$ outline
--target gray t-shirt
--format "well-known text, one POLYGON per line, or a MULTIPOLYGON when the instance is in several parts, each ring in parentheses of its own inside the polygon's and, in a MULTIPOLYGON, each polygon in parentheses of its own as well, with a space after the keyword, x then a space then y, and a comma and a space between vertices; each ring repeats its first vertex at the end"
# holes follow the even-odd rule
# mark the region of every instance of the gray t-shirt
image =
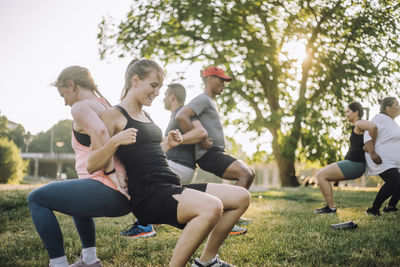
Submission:
MULTIPOLYGON (((225 150, 225 143, 223 129, 215 101, 205 93, 203 93, 196 97, 189 103, 186 105, 188 106, 193 109, 193 110, 208 133, 208 136, 213 139, 213 147, 218 147, 225 150)), ((202 157, 207 151, 200 148, 199 144, 196 144, 195 149, 195 156, 196 160, 202 157)))
MULTIPOLYGON (((167 151, 166 155, 168 159, 192 169, 196 168, 195 160, 194 155, 195 157, 195 145, 193 144, 182 144, 184 145, 179 145, 167 151)), ((175 119, 177 112, 183 107, 181 107, 171 113, 171 116, 170 121, 167 127, 165 132, 165 136, 168 136, 169 131, 177 129, 183 134, 183 132, 178 125, 175 119)), ((193 118, 192 121, 196 119, 197 118, 193 118)))

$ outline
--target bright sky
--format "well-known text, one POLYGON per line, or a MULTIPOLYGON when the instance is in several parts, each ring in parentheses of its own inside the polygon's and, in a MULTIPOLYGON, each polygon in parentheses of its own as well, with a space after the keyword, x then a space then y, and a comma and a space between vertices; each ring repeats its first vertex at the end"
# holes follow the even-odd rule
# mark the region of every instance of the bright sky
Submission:
MULTIPOLYGON (((90 0, 1 0, 0 5, 0 32, 1 36, 0 57, 0 112, 10 120, 23 125, 26 130, 35 134, 41 131, 46 131, 60 120, 65 119, 71 119, 70 108, 65 106, 55 87, 49 86, 63 69, 71 65, 80 65, 88 68, 103 95, 113 104, 117 104, 123 86, 125 69, 131 59, 119 59, 115 57, 100 60, 98 52, 99 47, 96 36, 99 31, 98 26, 103 16, 108 14, 119 20, 124 18, 129 9, 131 0, 123 0, 108 1, 90 0)), ((185 71, 186 80, 182 82, 188 92, 187 101, 202 92, 201 81, 199 76, 201 65, 188 66, 176 65, 168 68, 165 85, 177 78, 176 71, 185 71)), ((163 130, 167 127, 170 113, 164 110, 162 101, 165 91, 165 86, 149 110, 152 117, 163 130)))

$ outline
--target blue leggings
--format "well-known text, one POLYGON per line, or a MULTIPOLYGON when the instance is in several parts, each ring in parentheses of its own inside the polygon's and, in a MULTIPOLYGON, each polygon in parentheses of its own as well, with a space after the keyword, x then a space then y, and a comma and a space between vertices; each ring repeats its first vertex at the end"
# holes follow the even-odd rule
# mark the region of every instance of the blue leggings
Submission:
POLYGON ((53 210, 72 216, 79 235, 83 248, 92 247, 96 245, 94 217, 116 217, 123 216, 130 213, 129 202, 122 194, 103 184, 93 179, 76 179, 66 181, 54 182, 33 190, 28 196, 28 202, 32 219, 39 234, 46 248, 50 258, 57 258, 65 255, 61 230, 53 210))

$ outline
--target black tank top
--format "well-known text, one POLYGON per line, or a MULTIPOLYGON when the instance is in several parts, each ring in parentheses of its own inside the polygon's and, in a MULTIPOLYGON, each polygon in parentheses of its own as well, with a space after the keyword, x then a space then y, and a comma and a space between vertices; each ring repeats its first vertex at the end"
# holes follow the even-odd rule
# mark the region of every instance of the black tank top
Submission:
MULTIPOLYGON (((149 122, 143 122, 132 119, 123 107, 119 106, 115 106, 127 119, 127 123, 124 129, 133 128, 139 129, 138 131, 135 143, 128 145, 119 146, 116 152, 117 156, 124 165, 128 176, 128 187, 130 188, 135 187, 135 192, 140 191, 140 186, 149 185, 156 183, 163 183, 180 185, 180 180, 178 176, 170 170, 166 157, 161 148, 162 132, 160 128, 156 126, 147 113, 146 114, 151 121, 149 122)), ((136 198, 138 193, 135 193, 133 197, 136 198)))
POLYGON ((363 148, 364 144, 363 138, 363 134, 358 134, 354 133, 354 127, 352 127, 352 132, 350 138, 350 147, 345 157, 346 160, 349 160, 357 162, 366 162, 365 157, 365 153, 362 148, 363 148))

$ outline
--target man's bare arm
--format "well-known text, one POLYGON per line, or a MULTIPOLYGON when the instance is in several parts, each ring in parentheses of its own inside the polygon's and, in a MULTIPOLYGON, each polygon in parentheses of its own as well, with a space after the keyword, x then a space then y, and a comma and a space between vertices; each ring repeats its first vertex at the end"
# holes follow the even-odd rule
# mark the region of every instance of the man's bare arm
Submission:
POLYGON ((193 117, 196 115, 192 108, 188 106, 184 106, 177 114, 175 118, 179 126, 183 131, 184 133, 188 132, 193 129, 193 123, 192 125, 191 117, 193 117))
POLYGON ((208 135, 207 131, 203 126, 199 120, 194 120, 190 123, 192 123, 193 127, 190 131, 186 132, 182 135, 182 140, 183 138, 182 144, 194 144, 199 142, 203 139, 207 137, 208 137, 208 135))

